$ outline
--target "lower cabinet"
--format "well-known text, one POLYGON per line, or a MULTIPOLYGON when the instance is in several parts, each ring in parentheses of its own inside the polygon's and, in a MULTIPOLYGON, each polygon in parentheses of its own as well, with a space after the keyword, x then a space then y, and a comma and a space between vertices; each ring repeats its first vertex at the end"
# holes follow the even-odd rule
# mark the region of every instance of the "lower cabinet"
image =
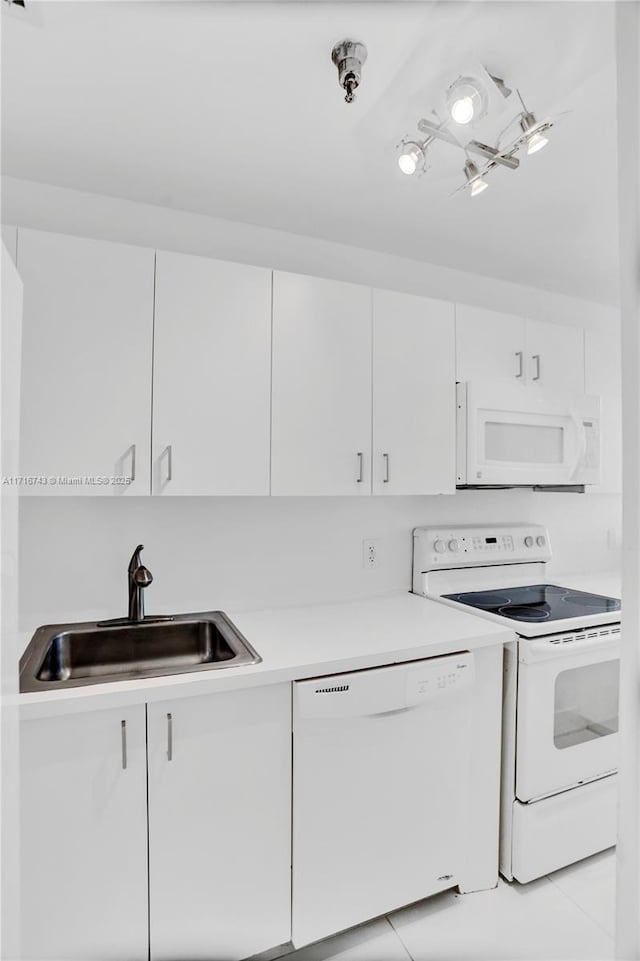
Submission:
POLYGON ((151 961, 235 961, 290 941, 291 759, 291 717, 290 684, 148 704, 150 951, 151 961))
POLYGON ((21 722, 21 870, 22 958, 37 961, 112 961, 116 959, 146 961, 148 954, 147 883, 147 830, 145 704, 128 707, 21 722))
POLYGON ((43 961, 237 961, 290 940, 291 933, 290 898, 291 830, 291 695, 289 683, 135 706, 23 722, 21 726, 22 778, 22 958, 43 961))

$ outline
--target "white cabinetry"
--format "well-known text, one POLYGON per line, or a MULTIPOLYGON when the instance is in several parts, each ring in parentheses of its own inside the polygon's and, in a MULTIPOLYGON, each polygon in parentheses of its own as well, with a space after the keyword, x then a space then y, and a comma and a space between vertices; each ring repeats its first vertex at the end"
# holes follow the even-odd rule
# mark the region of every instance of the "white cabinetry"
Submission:
POLYGON ((285 684, 148 704, 149 784, 150 906, 151 961, 173 961, 177 958, 234 961, 290 941, 291 712, 290 685, 285 684))
POLYGON ((524 379, 525 355, 525 322, 523 318, 508 314, 457 304, 456 309, 456 379, 461 382, 488 381, 497 384, 512 384, 524 379))
POLYGON ((542 387, 559 392, 584 393, 584 334, 581 328, 528 319, 519 316, 463 305, 456 305, 456 376, 458 381, 487 381, 497 384, 510 384, 519 383, 542 387))
POLYGON ((527 376, 528 382, 553 391, 581 394, 585 392, 584 359, 584 332, 582 328, 575 327, 540 321, 526 320, 526 342, 527 376))
POLYGON ((378 494, 421 494, 454 493, 456 480, 455 449, 455 379, 454 306, 446 302, 382 290, 373 291, 373 493, 378 494))
POLYGON ((587 489, 590 493, 622 493, 622 409, 621 386, 621 354, 620 331, 617 327, 606 333, 591 331, 585 331, 585 362, 586 392, 601 397, 601 484, 587 489))
POLYGON ((187 495, 265 495, 269 493, 271 321, 271 270, 167 252, 158 252, 156 262, 153 404, 153 493, 187 495))
POLYGON ((27 721, 21 724, 22 958, 39 961, 103 961, 107 958, 146 961, 148 954, 147 905, 146 776, 145 705, 129 707, 27 721))
POLYGON ((24 286, 22 401, 21 406, 21 474, 56 478, 57 483, 23 488, 33 493, 104 495, 149 493, 149 438, 151 411, 151 365, 153 310, 153 250, 23 229, 19 230, 18 267, 24 286), (132 476, 131 484, 117 481, 132 476), (69 478, 71 483, 61 483, 59 477, 69 478))
POLYGON ((271 466, 271 493, 278 495, 365 495, 371 493, 371 288, 306 276, 275 272, 273 295, 272 451, 271 466))

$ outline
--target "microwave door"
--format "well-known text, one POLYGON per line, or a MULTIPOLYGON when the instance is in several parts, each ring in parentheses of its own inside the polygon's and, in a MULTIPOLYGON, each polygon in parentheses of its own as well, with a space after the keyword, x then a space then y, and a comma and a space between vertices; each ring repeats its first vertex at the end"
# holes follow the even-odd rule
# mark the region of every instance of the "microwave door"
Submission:
POLYGON ((515 394, 490 388, 475 390, 468 384, 467 404, 467 483, 473 485, 566 485, 579 482, 572 478, 578 476, 586 442, 581 419, 570 412, 565 405, 554 406, 525 388, 519 388, 515 394))

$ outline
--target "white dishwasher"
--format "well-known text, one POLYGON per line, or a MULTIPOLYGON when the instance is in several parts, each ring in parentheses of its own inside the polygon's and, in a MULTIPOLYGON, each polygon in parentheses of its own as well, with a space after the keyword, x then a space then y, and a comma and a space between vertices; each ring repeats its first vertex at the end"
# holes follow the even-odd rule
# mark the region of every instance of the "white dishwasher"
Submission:
POLYGON ((458 884, 462 868, 468 815, 471 808, 470 785, 473 748, 471 735, 474 659, 470 651, 294 683, 293 722, 293 806, 292 941, 298 947, 458 884))

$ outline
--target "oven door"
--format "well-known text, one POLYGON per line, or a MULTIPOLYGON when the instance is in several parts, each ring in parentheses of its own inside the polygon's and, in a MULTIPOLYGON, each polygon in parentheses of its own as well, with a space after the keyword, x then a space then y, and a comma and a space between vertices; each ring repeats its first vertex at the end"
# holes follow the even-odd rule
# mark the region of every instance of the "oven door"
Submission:
POLYGON ((516 740, 516 797, 525 802, 564 790, 614 771, 617 765, 619 674, 619 625, 585 631, 519 641, 516 740))
POLYGON ((600 451, 599 428, 600 399, 592 397, 574 397, 547 394, 536 388, 496 388, 493 384, 458 384, 458 484, 470 486, 520 485, 565 486, 597 483, 599 479, 600 451))

